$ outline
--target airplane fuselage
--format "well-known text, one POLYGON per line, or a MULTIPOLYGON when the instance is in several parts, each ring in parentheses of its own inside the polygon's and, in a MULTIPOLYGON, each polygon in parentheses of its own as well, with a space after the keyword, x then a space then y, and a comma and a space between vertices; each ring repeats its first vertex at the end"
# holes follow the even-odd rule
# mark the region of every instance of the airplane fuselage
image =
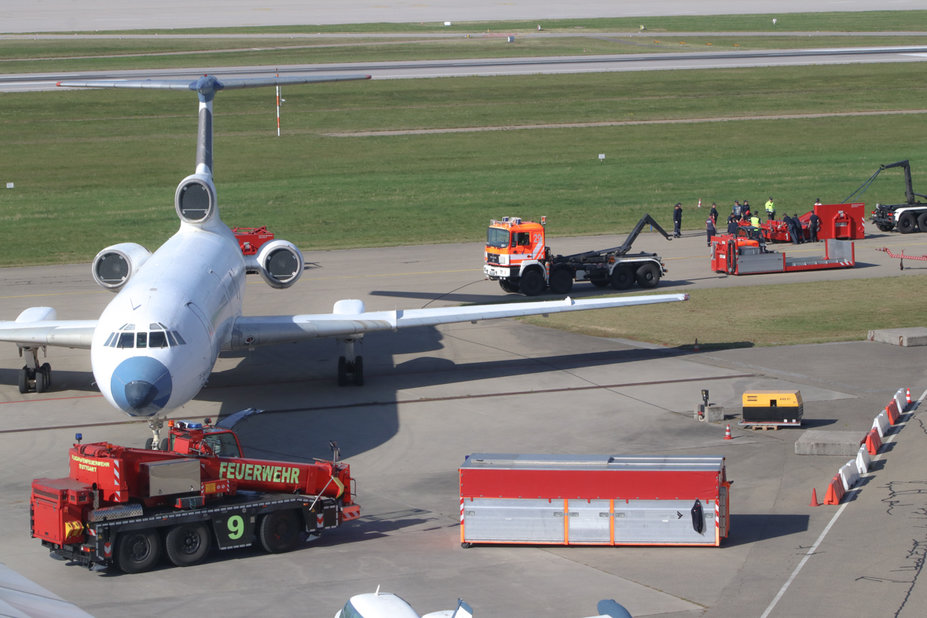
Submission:
POLYGON ((224 342, 228 340, 235 319, 241 316, 245 263, 236 238, 223 223, 216 221, 210 226, 195 226, 183 223, 179 231, 155 252, 126 283, 102 313, 91 344, 91 361, 95 380, 105 398, 113 405, 134 416, 149 416, 165 413, 184 404, 195 396, 206 382, 224 342))

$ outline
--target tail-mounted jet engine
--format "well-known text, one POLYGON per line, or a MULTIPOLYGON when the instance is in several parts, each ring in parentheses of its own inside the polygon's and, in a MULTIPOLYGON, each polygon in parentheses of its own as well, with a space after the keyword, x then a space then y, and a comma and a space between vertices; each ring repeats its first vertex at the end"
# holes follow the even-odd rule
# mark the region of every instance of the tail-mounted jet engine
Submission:
POLYGON ((115 292, 120 290, 130 278, 145 262, 152 255, 147 249, 135 243, 120 243, 101 250, 93 260, 91 268, 93 278, 101 287, 115 292))
POLYGON ((256 255, 246 256, 246 271, 260 273, 265 282, 272 287, 280 289, 289 287, 299 279, 304 269, 304 259, 298 248, 292 243, 285 240, 278 239, 263 244, 256 255))

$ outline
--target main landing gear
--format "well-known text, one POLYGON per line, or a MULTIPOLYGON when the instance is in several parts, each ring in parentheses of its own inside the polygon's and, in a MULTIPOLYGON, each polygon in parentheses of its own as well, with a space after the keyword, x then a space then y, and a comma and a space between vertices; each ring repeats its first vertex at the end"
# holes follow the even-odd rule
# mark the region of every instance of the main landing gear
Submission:
POLYGON ((40 365, 38 361, 38 348, 22 347, 19 353, 27 358, 27 364, 23 366, 19 373, 18 382, 19 392, 22 393, 33 391, 40 393, 47 391, 51 386, 51 366, 47 362, 40 365))
POLYGON ((338 360, 338 386, 344 386, 351 385, 362 386, 364 382, 363 369, 363 357, 356 353, 356 348, 355 343, 359 341, 362 337, 358 336, 341 340, 341 354, 338 360))

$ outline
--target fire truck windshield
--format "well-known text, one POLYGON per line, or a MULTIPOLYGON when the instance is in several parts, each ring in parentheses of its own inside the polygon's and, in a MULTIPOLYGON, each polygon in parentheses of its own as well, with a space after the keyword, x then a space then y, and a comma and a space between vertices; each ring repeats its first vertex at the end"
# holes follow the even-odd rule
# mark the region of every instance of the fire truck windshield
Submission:
POLYGON ((487 234, 487 246, 498 248, 507 248, 509 245, 509 233, 507 229, 496 228, 494 227, 489 227, 487 234))

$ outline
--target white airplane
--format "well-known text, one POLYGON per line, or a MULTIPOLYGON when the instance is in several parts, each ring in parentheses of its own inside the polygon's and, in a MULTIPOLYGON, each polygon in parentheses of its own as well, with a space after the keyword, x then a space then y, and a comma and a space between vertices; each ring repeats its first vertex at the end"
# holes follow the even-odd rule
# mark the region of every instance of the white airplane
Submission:
POLYGON ((38 352, 52 346, 90 349, 92 372, 102 394, 110 404, 134 417, 160 417, 192 400, 208 380, 219 353, 322 337, 339 338, 343 348, 338 364, 339 384, 363 384, 363 359, 355 350, 355 343, 368 332, 538 314, 682 301, 689 295, 679 294, 501 304, 367 312, 361 300, 339 300, 331 313, 266 316, 242 316, 242 299, 246 273, 258 273, 274 288, 288 288, 298 280, 304 268, 303 254, 290 242, 277 239, 264 244, 255 255, 245 256, 233 232, 220 220, 213 176, 212 101, 219 90, 272 85, 367 79, 365 75, 270 78, 220 79, 208 75, 195 80, 104 80, 59 82, 62 87, 156 88, 195 91, 199 97, 199 117, 195 172, 180 182, 173 197, 181 228, 153 253, 135 243, 122 243, 102 249, 91 263, 92 276, 99 285, 117 293, 97 320, 57 320, 55 309, 48 307, 28 307, 13 321, 0 321, 0 341, 15 342, 26 362, 19 375, 19 391, 45 391, 52 385, 50 364, 39 364, 38 352))
POLYGON ((352 596, 341 610, 335 613, 335 618, 473 618, 473 612, 469 605, 462 600, 458 600, 457 607, 453 610, 441 610, 420 616, 407 601, 392 593, 381 592, 379 585, 374 593, 365 593, 352 596))

